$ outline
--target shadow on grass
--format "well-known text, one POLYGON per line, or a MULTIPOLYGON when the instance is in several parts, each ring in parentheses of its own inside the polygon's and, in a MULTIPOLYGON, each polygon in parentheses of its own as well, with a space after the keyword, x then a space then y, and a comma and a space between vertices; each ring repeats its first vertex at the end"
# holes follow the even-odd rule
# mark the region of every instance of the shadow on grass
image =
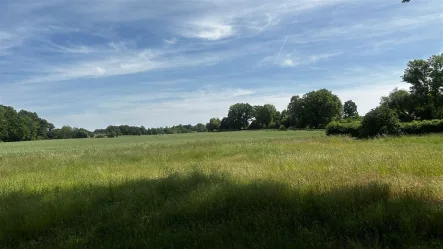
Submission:
POLYGON ((409 194, 394 197, 388 185, 377 183, 357 187, 337 189, 324 193, 300 191, 278 183, 262 181, 246 185, 235 182, 228 176, 211 176, 196 173, 187 176, 175 175, 164 179, 131 181, 120 185, 104 187, 91 186, 69 190, 51 190, 39 194, 15 193, 0 198, 0 248, 411 248, 443 248, 443 208, 441 203, 409 194))

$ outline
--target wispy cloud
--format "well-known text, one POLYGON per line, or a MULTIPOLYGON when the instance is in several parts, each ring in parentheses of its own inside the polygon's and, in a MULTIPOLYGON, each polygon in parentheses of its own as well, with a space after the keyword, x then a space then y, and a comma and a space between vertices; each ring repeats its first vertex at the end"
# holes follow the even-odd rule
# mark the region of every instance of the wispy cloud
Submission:
POLYGON ((226 38, 232 36, 234 33, 233 27, 228 24, 225 24, 220 22, 208 20, 201 20, 197 22, 192 22, 189 28, 182 31, 182 35, 186 37, 193 38, 197 38, 209 40, 218 40, 226 38))
POLYGON ((170 39, 164 39, 164 42, 167 44, 172 45, 176 43, 177 43, 178 39, 174 37, 170 39))
POLYGON ((274 103, 279 109, 285 108, 291 96, 320 88, 329 88, 341 96, 343 100, 354 99, 362 112, 376 106, 380 97, 397 86, 403 86, 400 77, 408 59, 426 57, 441 50, 442 4, 437 0, 425 1, 421 3, 401 4, 396 1, 375 0, 371 2, 346 0, 275 0, 206 0, 184 1, 180 0, 158 1, 131 0, 87 1, 45 0, 35 1, 18 0, 0 2, 0 88, 0 103, 36 111, 57 124, 68 124, 93 128, 122 123, 151 126, 203 122, 211 116, 224 116, 230 104, 237 102, 248 102, 252 104, 274 103))
POLYGON ((267 56, 262 59, 258 64, 260 67, 276 65, 282 67, 288 67, 290 68, 303 66, 315 64, 316 63, 342 54, 344 53, 340 51, 338 52, 332 52, 319 54, 299 56, 295 56, 291 53, 287 53, 283 58, 278 58, 272 62, 272 56, 267 56))
POLYGON ((122 52, 117 52, 107 58, 87 60, 83 62, 63 65, 49 65, 41 69, 46 73, 18 82, 21 84, 26 84, 52 82, 71 80, 75 79, 107 77, 121 75, 133 74, 155 70, 179 67, 208 66, 216 64, 220 58, 216 55, 203 55, 196 57, 185 58, 179 55, 171 57, 164 58, 161 51, 143 50, 139 51, 135 50, 126 50, 122 52))

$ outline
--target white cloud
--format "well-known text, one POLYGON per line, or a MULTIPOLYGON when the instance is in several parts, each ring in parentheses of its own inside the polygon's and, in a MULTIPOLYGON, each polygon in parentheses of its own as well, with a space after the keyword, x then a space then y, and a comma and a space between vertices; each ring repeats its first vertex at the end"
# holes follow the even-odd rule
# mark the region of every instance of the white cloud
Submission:
POLYGON ((132 74, 161 69, 180 67, 190 67, 199 65, 204 66, 212 65, 218 62, 220 58, 216 55, 209 55, 203 54, 199 56, 191 57, 184 57, 179 55, 165 58, 162 51, 142 50, 143 51, 134 50, 116 51, 112 56, 101 59, 95 59, 83 61, 76 63, 58 66, 47 66, 42 69, 45 74, 32 77, 18 83, 22 84, 41 83, 63 81, 75 79, 105 77, 120 75, 132 74))
POLYGON ((398 32, 415 29, 434 23, 436 24, 441 23, 441 18, 436 14, 426 14, 428 15, 416 16, 411 15, 406 17, 402 16, 393 16, 388 18, 376 19, 366 19, 359 22, 348 25, 343 25, 339 26, 335 25, 329 25, 323 28, 305 31, 297 34, 289 35, 288 43, 297 44, 305 44, 314 42, 329 41, 339 41, 357 39, 371 39, 386 36, 398 32))
POLYGON ((232 36, 234 33, 232 26, 219 22, 214 21, 210 21, 200 20, 200 21, 191 23, 191 27, 187 30, 183 32, 184 36, 192 38, 197 38, 209 40, 218 40, 226 38, 232 36))
POLYGON ((292 68, 314 64, 320 61, 326 60, 332 57, 338 56, 344 53, 342 52, 328 52, 330 53, 315 54, 313 55, 295 56, 291 53, 287 53, 284 57, 281 57, 276 60, 271 56, 267 56, 262 59, 258 64, 259 67, 268 66, 272 66, 276 65, 280 67, 288 68, 292 68))
MULTIPOLYGON (((396 87, 404 87, 400 80, 401 71, 382 69, 398 66, 398 62, 384 54, 376 54, 371 50, 384 51, 401 43, 413 43, 423 39, 423 45, 410 50, 422 54, 435 48, 427 48, 425 42, 442 34, 435 30, 442 18, 438 0, 408 5, 377 0, 372 3, 348 0, 275 0, 205 0, 191 1, 173 0, 156 2, 140 0, 92 0, 86 5, 81 1, 42 0, 37 2, 21 1, 9 1, 8 8, 0 10, 4 23, 0 23, 0 50, 2 70, 14 72, 13 76, 0 77, 1 90, 0 97, 5 103, 31 110, 47 110, 41 114, 58 125, 67 124, 97 128, 113 124, 128 124, 154 126, 204 122, 212 116, 224 116, 230 104, 237 102, 248 102, 252 104, 274 103, 280 110, 286 107, 291 95, 325 87, 337 93, 343 100, 352 99, 358 104, 360 113, 364 113, 378 104, 380 97, 396 87), (95 88, 90 86, 89 78, 103 78, 92 83, 107 85, 106 77, 143 73, 130 76, 130 83, 116 88, 113 80, 114 93, 109 92, 89 94, 95 88), (84 79, 76 90, 69 83, 61 87, 56 84, 31 84, 84 79), (275 60, 285 36, 290 36, 281 56, 275 60), (276 70, 276 67, 296 68, 297 75, 291 70, 276 70), (367 51, 374 57, 370 60, 360 57, 367 51), (331 61, 343 64, 343 70, 337 70, 331 61), (256 68, 252 63, 263 57, 259 65, 266 68, 256 68), (321 63, 324 68, 314 72, 314 65, 321 63), (49 112, 53 107, 62 108, 61 112, 49 112), (70 95, 59 96, 61 92, 76 91, 70 95), (223 61, 219 67, 205 67, 223 61), (14 81, 27 84, 11 86, 14 81), (355 62, 363 65, 346 67, 355 62), (389 5, 389 10, 382 10, 383 5, 389 5), (196 66, 203 70, 187 70, 196 66), (374 64, 384 64, 375 69, 374 64), (338 8, 323 9, 334 5, 338 8), (338 57, 345 52, 347 57, 338 57), (168 69, 160 73, 153 71, 168 69), (410 35, 415 33, 417 40, 410 35)), ((129 77, 114 78, 126 83, 129 77)))
POLYGON ((279 64, 283 67, 295 67, 297 65, 292 59, 288 58, 286 59, 285 59, 279 64))
POLYGON ((164 42, 167 44, 172 45, 176 43, 177 43, 178 39, 174 37, 170 39, 164 39, 164 42))

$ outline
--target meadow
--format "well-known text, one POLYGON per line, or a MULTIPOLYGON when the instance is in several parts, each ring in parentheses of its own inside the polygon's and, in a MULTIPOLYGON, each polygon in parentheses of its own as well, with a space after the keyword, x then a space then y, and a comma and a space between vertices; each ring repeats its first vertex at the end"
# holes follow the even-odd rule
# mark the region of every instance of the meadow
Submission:
POLYGON ((11 143, 0 143, 0 248, 276 248, 443 248, 443 135, 409 136, 360 140, 344 137, 326 137, 323 131, 250 131, 234 132, 122 137, 111 139, 86 139, 52 140, 11 143))

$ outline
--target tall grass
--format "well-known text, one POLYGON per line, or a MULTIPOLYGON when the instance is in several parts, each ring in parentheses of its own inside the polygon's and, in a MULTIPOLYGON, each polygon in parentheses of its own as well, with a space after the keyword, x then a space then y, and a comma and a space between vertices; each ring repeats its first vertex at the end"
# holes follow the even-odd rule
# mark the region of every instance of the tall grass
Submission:
POLYGON ((288 132, 266 131, 136 137, 124 137, 115 139, 44 141, 0 145, 0 248, 413 248, 443 248, 443 135, 415 137, 387 138, 362 141, 337 137, 325 137, 322 132, 288 132))

